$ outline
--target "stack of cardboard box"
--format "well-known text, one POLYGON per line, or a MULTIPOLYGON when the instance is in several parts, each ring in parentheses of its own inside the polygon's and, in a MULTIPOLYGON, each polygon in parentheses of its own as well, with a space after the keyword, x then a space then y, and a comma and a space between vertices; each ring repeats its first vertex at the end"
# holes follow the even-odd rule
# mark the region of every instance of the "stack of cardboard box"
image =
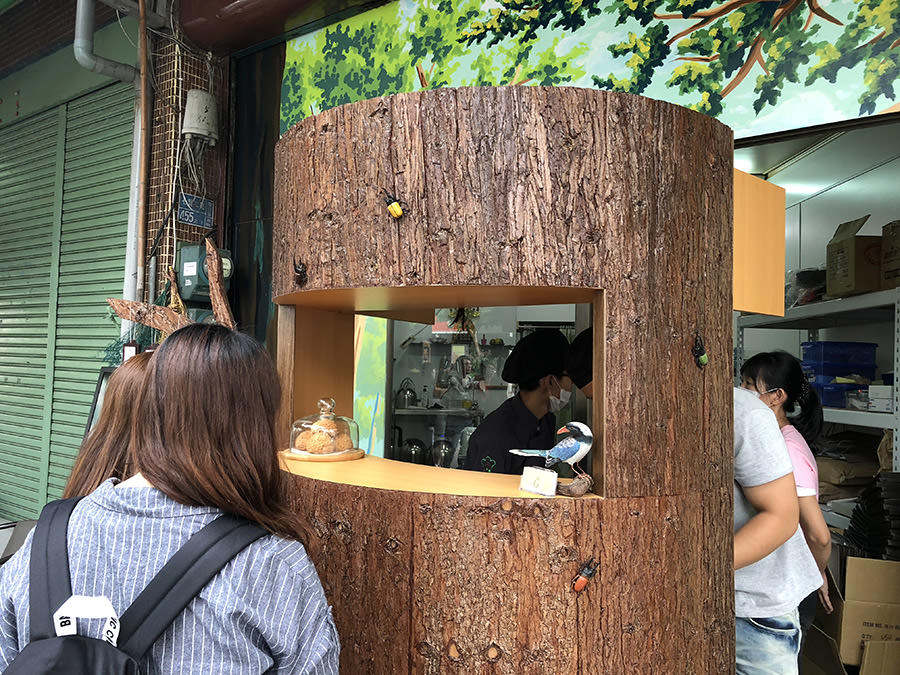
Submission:
POLYGON ((829 573, 830 596, 835 611, 828 616, 821 611, 813 628, 808 635, 803 657, 804 673, 843 675, 847 672, 843 665, 860 666, 859 675, 896 675, 900 670, 900 562, 848 557, 846 561, 845 588, 842 594, 829 573))
POLYGON ((867 215, 860 218, 840 224, 826 248, 826 292, 828 296, 840 297, 893 288, 900 286, 900 220, 893 221, 883 226, 881 236, 861 236, 857 233, 871 216, 867 215))

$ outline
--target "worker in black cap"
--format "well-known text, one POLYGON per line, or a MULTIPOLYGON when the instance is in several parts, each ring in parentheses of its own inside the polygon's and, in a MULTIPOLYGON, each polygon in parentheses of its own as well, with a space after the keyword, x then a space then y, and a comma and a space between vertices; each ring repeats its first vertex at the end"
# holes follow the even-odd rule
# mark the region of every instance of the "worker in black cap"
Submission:
POLYGON ((562 333, 555 329, 541 329, 526 336, 516 344, 506 361, 501 375, 503 380, 519 385, 519 392, 486 417, 473 433, 469 441, 464 469, 494 473, 521 474, 525 466, 543 466, 543 458, 520 457, 508 453, 511 448, 530 449, 550 449, 556 443, 556 418, 553 410, 563 406, 571 393, 572 382, 563 372, 568 342, 562 333))
POLYGON ((573 382, 587 398, 592 398, 593 390, 593 332, 592 327, 580 332, 573 340, 567 352, 566 361, 566 370, 573 382))

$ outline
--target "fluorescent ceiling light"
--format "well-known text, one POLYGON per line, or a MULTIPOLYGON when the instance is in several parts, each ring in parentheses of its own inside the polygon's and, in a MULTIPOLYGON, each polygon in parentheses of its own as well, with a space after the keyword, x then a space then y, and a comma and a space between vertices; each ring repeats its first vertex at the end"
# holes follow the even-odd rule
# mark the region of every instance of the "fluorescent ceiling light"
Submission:
POLYGON ((751 159, 747 158, 743 158, 735 157, 734 162, 734 167, 737 169, 746 173, 752 173, 753 164, 751 159))

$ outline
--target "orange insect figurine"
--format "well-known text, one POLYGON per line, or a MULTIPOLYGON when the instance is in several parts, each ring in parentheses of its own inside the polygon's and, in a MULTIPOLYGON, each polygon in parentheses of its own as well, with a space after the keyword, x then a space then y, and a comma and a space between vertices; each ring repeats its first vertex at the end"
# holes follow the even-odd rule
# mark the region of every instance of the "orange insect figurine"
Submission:
POLYGON ((592 556, 589 560, 583 563, 580 568, 578 573, 573 580, 572 583, 573 590, 577 593, 581 593, 586 587, 588 582, 595 574, 599 566, 599 560, 597 560, 595 564, 595 558, 592 556))

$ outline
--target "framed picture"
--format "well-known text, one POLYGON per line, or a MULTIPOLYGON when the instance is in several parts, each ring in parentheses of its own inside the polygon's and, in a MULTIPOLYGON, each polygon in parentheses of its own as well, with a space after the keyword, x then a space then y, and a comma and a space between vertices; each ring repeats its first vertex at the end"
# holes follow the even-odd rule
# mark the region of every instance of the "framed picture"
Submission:
POLYGON ((99 418, 102 409, 105 393, 109 379, 116 367, 102 367, 99 373, 89 414, 87 420, 84 436, 86 437, 99 418))

